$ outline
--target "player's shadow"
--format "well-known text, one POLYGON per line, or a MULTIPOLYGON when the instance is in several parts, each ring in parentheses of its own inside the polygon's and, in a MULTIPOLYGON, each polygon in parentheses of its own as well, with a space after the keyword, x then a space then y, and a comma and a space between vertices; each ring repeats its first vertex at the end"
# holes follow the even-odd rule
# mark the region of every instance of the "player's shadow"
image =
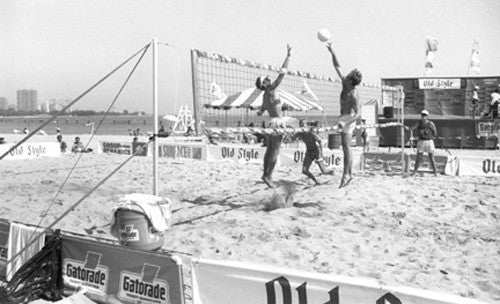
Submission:
POLYGON ((294 202, 293 207, 300 208, 307 208, 311 207, 316 208, 320 210, 326 209, 325 208, 321 203, 317 202, 313 202, 311 203, 295 203, 294 202))
POLYGON ((240 193, 233 195, 228 196, 220 200, 211 198, 204 199, 203 197, 199 197, 193 200, 188 200, 186 199, 182 201, 197 205, 189 208, 193 208, 197 206, 210 205, 218 205, 224 207, 229 207, 232 209, 237 209, 245 207, 254 204, 238 203, 233 203, 234 199, 244 196, 254 194, 260 190, 256 189, 246 193, 240 193))

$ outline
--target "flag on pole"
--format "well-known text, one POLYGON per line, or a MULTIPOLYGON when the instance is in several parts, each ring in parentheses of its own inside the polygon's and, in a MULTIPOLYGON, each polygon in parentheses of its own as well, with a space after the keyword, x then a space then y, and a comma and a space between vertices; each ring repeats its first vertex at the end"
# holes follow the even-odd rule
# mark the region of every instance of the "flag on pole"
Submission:
POLYGON ((474 39, 469 67, 469 74, 474 74, 478 75, 481 74, 480 64, 479 53, 479 43, 477 39, 474 39))
POLYGON ((226 99, 227 97, 227 96, 223 91, 221 87, 214 81, 210 84, 210 91, 218 100, 222 99, 226 99))
POLYGON ((428 37, 426 40, 426 55, 425 70, 425 74, 429 74, 431 73, 433 69, 433 65, 434 55, 437 50, 438 43, 437 39, 428 37))

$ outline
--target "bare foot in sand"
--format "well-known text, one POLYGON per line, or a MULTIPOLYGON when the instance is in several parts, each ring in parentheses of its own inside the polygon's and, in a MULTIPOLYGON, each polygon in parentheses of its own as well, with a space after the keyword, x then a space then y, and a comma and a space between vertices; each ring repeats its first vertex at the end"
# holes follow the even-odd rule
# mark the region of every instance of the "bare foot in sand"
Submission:
POLYGON ((341 181, 339 188, 342 188, 348 186, 352 179, 352 176, 348 177, 344 176, 341 181))
POLYGON ((269 177, 263 176, 261 177, 263 178, 261 178, 267 186, 271 188, 275 188, 275 186, 271 179, 267 178, 269 177))

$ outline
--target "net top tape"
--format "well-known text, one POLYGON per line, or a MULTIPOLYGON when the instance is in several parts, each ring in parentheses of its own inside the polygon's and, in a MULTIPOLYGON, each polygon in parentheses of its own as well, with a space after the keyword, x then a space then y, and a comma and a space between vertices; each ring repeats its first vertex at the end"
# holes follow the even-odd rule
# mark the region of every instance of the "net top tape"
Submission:
MULTIPOLYGON (((325 76, 321 76, 313 73, 307 72, 303 72, 296 70, 283 68, 267 64, 258 63, 253 61, 246 60, 242 60, 237 58, 215 53, 212 53, 195 49, 191 49, 196 53, 197 57, 220 62, 234 64, 247 67, 267 70, 281 74, 293 75, 303 77, 309 79, 313 79, 326 81, 333 82, 340 82, 340 81, 331 77, 325 76)), ((380 88, 390 90, 391 86, 384 86, 380 87, 379 85, 366 83, 362 83, 361 85, 367 87, 380 88)))

